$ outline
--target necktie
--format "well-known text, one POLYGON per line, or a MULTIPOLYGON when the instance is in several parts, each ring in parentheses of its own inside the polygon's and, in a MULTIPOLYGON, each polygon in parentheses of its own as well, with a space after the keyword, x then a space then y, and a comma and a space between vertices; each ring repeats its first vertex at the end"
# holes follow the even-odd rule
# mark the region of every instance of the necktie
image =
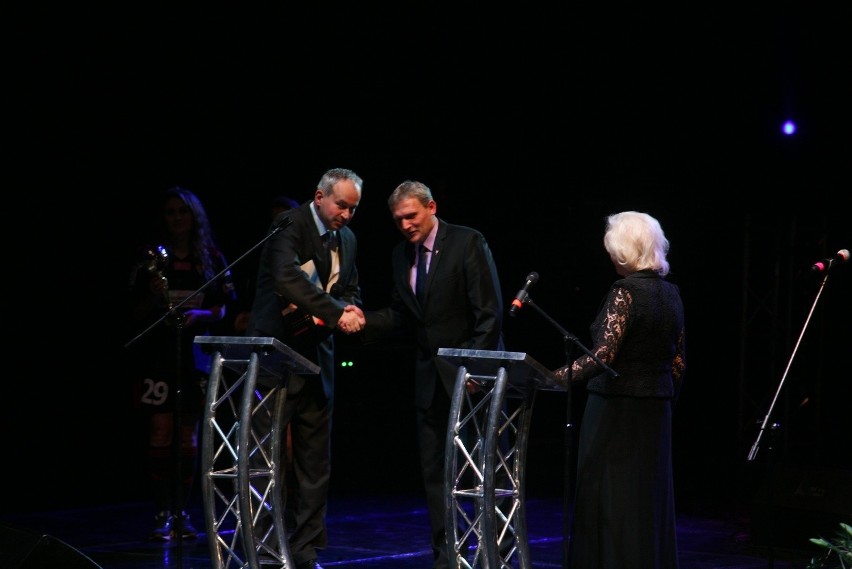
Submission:
POLYGON ((339 278, 340 269, 339 266, 339 252, 335 232, 329 230, 326 234, 326 245, 330 260, 330 272, 326 290, 331 291, 332 286, 336 283, 339 278))
POLYGON ((424 246, 420 245, 418 248, 418 261, 415 285, 415 293, 419 303, 423 305, 425 294, 425 286, 427 275, 427 255, 430 251, 424 246))

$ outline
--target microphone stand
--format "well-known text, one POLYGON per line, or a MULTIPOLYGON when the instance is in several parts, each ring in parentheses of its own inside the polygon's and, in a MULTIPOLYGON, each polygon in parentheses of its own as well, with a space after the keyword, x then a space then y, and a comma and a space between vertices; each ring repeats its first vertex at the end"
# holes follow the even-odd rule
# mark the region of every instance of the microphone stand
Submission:
MULTIPOLYGON (((181 434, 182 377, 181 368, 183 323, 185 319, 183 313, 178 311, 183 306, 228 272, 237 264, 272 237, 291 225, 293 221, 287 216, 278 221, 266 236, 211 278, 200 287, 177 304, 171 307, 157 320, 123 346, 128 349, 157 326, 170 317, 175 325, 176 355, 175 386, 176 384, 173 441, 173 453, 175 460, 175 500, 177 507, 181 509, 182 497, 182 472, 180 456, 181 434)), ((175 529, 177 546, 177 569, 182 569, 183 522, 182 511, 174 518, 177 522, 175 529)))
MULTIPOLYGON (((571 495, 573 488, 571 473, 574 466, 571 459, 571 450, 573 446, 572 400, 571 393, 572 372, 569 366, 567 377, 566 388, 567 397, 566 406, 565 456, 564 475, 563 512, 563 568, 567 569, 569 561, 569 549, 571 524, 570 520, 571 512, 571 495)), ((613 377, 618 377, 617 373, 604 363, 593 353, 580 342, 577 337, 567 331, 542 309, 534 303, 531 297, 527 293, 522 300, 522 304, 531 306, 562 334, 565 346, 566 364, 573 362, 574 348, 578 348, 592 359, 613 377)))
MULTIPOLYGON (((811 307, 779 383, 777 387, 768 410, 761 424, 756 438, 749 452, 747 459, 750 463, 755 460, 759 451, 761 439, 768 426, 772 434, 779 427, 778 423, 769 424, 772 413, 808 325, 827 282, 829 275, 828 270, 821 282, 811 307)), ((775 492, 774 483, 775 477, 773 472, 777 461, 775 455, 776 450, 770 435, 770 455, 767 462, 770 471, 768 475, 769 481, 769 491, 770 525, 774 524, 772 513, 772 504, 775 492)), ((769 534, 769 562, 768 567, 773 568, 773 532, 769 534)))
POLYGON ((760 441, 766 428, 769 423, 772 412, 792 364, 805 332, 827 281, 829 274, 828 272, 822 280, 813 303, 804 324, 781 379, 766 415, 761 424, 757 437, 752 446, 748 456, 748 461, 752 461, 756 458, 759 448, 760 441))

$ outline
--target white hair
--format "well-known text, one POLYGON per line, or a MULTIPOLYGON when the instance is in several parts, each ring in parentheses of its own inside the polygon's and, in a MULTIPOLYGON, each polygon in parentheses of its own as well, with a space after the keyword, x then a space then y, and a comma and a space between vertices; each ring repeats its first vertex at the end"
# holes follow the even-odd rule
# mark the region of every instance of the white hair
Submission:
POLYGON ((613 262, 625 268, 630 273, 646 269, 654 270, 662 276, 669 274, 669 264, 666 258, 669 248, 669 243, 658 221, 648 214, 634 211, 627 211, 607 216, 607 226, 604 238, 604 247, 609 254, 613 262))

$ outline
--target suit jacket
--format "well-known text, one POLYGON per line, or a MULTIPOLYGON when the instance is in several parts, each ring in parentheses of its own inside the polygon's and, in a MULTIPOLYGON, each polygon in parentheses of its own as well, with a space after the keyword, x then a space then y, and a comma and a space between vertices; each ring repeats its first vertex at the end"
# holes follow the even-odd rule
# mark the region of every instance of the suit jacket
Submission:
POLYGON ((415 404, 423 409, 430 406, 435 389, 440 386, 452 397, 458 367, 436 355, 439 348, 503 350, 502 329, 503 309, 501 287, 492 254, 483 235, 472 228, 445 223, 440 218, 427 280, 423 306, 418 302, 409 282, 410 270, 415 258, 414 248, 407 240, 400 243, 392 250, 392 272, 394 285, 390 307, 366 313, 367 321, 366 340, 397 333, 406 327, 414 336, 417 344, 415 368, 415 404))
POLYGON ((334 327, 348 304, 361 305, 360 290, 355 262, 357 247, 356 236, 347 226, 338 231, 340 275, 332 294, 325 291, 331 268, 327 248, 317 230, 310 208, 310 201, 296 209, 283 212, 276 217, 270 229, 274 230, 285 217, 293 222, 264 243, 261 254, 255 296, 247 332, 249 336, 275 337, 319 365, 326 396, 331 400, 333 393, 334 367, 334 338, 331 334, 314 349, 300 344, 289 334, 282 311, 292 303, 309 314, 321 319, 326 326, 334 327), (314 264, 319 280, 319 286, 313 283, 302 267, 310 261, 314 264))

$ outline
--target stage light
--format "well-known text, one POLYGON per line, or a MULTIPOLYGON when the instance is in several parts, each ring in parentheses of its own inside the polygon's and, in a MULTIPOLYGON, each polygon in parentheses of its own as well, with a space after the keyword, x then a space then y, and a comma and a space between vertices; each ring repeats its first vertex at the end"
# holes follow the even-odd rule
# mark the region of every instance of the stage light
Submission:
POLYGON ((783 123, 782 127, 782 131, 785 135, 792 136, 796 131, 796 124, 792 120, 788 120, 783 123))

